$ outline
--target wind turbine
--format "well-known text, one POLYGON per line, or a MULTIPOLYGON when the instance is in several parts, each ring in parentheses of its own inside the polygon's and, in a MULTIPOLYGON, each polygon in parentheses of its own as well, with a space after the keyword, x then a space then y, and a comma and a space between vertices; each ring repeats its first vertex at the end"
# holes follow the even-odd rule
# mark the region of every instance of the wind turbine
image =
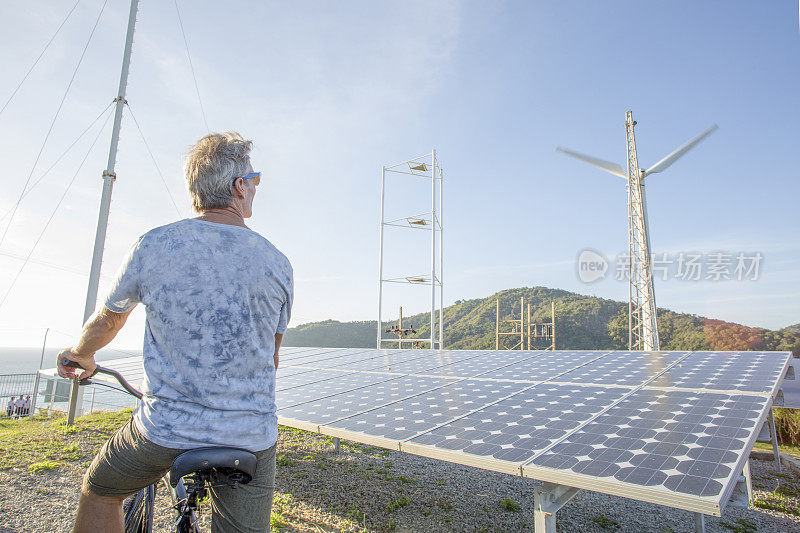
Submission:
POLYGON ((633 128, 637 123, 633 120, 631 111, 626 112, 627 160, 627 171, 617 164, 559 147, 557 150, 627 180, 629 232, 629 350, 660 350, 657 322, 656 304, 651 265, 651 250, 644 181, 646 176, 663 171, 718 128, 716 124, 682 145, 648 169, 639 168, 633 128))

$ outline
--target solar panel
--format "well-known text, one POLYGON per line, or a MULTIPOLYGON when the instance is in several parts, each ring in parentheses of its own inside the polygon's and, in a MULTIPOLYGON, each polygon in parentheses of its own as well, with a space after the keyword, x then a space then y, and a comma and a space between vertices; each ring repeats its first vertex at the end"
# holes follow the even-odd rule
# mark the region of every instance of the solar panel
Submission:
MULTIPOLYGON (((443 351, 441 352, 430 352, 424 355, 412 358, 407 358, 403 361, 395 361, 391 360, 391 354, 383 358, 384 365, 380 367, 372 366, 364 366, 363 369, 367 370, 379 368, 395 373, 412 374, 434 369, 440 367, 461 361, 477 357, 486 352, 473 352, 463 351, 450 353, 449 351, 443 351)), ((352 365, 351 368, 358 368, 358 365, 352 365)))
POLYGON ((323 359, 327 369, 287 376, 292 388, 284 388, 278 375, 278 414, 280 423, 430 457, 643 500, 719 516, 741 471, 789 362, 789 354, 773 352, 692 352, 490 351, 426 351, 416 358, 417 350, 372 350, 373 356, 338 365, 335 356, 323 359), (336 370, 350 372, 337 378, 336 370))
MULTIPOLYGON (((564 486, 589 489, 702 513, 720 515, 742 472, 748 454, 768 414, 790 362, 790 354, 782 352, 668 352, 399 350, 287 347, 281 349, 281 364, 276 377, 277 415, 281 424, 439 459, 524 476, 564 486)), ((142 378, 140 357, 105 363, 120 369, 128 378, 142 378)))
POLYGON ((280 355, 281 363, 286 364, 299 364, 320 363, 324 361, 338 361, 345 357, 366 358, 375 357, 374 351, 366 349, 346 349, 339 348, 335 349, 311 350, 291 354, 286 357, 281 349, 280 355))
POLYGON ((671 369, 657 380, 654 385, 668 387, 737 391, 747 391, 772 394, 785 370, 785 359, 775 356, 774 352, 746 352, 695 352, 681 364, 671 369))
POLYGON ((537 452, 546 448, 612 403, 624 394, 624 389, 610 389, 545 383, 528 388, 508 398, 414 438, 401 447, 408 452, 415 446, 431 446, 446 450, 457 450, 487 459, 496 458, 504 461, 521 462, 530 458, 537 452))
POLYGON ((734 477, 740 475, 742 461, 752 445, 754 436, 769 406, 769 399, 762 396, 646 389, 636 392, 523 467, 523 474, 542 480, 563 479, 565 473, 585 478, 584 483, 604 481, 637 489, 641 499, 669 505, 671 498, 682 495, 706 498, 710 505, 703 508, 707 512, 720 512, 728 495, 724 492, 734 477))
POLYGON ((502 352, 496 352, 490 356, 485 352, 477 352, 471 357, 450 363, 427 370, 424 374, 458 377, 470 377, 479 375, 483 375, 494 370, 516 364, 522 360, 534 357, 539 353, 522 352, 516 351, 504 351, 502 352))
POLYGON ((586 384, 637 386, 663 371, 670 365, 687 356, 689 352, 612 352, 599 359, 559 377, 559 381, 586 384))
POLYGON ((490 372, 481 376, 487 379, 500 379, 531 382, 543 381, 560 375, 605 356, 611 352, 549 352, 538 352, 535 357, 527 358, 516 363, 490 372))
POLYGON ((517 392, 524 388, 523 384, 494 382, 469 379, 450 383, 440 388, 436 388, 394 403, 352 416, 344 417, 329 423, 330 427, 343 429, 385 439, 390 443, 411 438, 486 406, 497 398, 517 392))
POLYGON ((276 379, 276 391, 279 392, 283 390, 301 386, 311 385, 323 381, 349 374, 355 374, 357 373, 345 371, 338 371, 330 369, 287 368, 283 374, 280 372, 285 369, 279 369, 276 379))
POLYGON ((363 382, 349 382, 352 386, 347 390, 336 394, 335 389, 345 383, 338 380, 329 380, 334 384, 312 391, 302 387, 288 390, 278 394, 280 401, 294 404, 279 410, 279 417, 293 418, 320 425, 350 415, 365 412, 378 406, 398 401, 447 384, 453 380, 407 376, 398 377, 385 374, 363 374, 358 377, 368 380, 374 380, 371 384, 363 382))

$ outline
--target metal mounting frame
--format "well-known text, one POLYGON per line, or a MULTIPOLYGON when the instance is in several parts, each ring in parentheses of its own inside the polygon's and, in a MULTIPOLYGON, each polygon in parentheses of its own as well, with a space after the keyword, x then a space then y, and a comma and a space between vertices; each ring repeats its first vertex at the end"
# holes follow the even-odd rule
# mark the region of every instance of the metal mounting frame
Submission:
POLYGON ((534 527, 536 533, 556 533, 556 513, 574 497, 581 489, 553 483, 535 481, 534 498, 534 527))
POLYGON ((379 349, 384 347, 384 343, 398 343, 397 338, 383 338, 383 287, 385 283, 402 283, 430 286, 430 334, 428 339, 407 339, 406 342, 428 342, 431 349, 444 349, 443 302, 443 240, 442 236, 443 184, 443 173, 441 163, 433 149, 430 153, 392 165, 382 167, 381 188, 378 289, 378 312, 376 346, 379 349), (430 273, 384 278, 384 260, 385 230, 387 226, 430 232, 430 273), (427 212, 386 220, 385 215, 387 174, 395 174, 431 180, 431 209, 427 212))

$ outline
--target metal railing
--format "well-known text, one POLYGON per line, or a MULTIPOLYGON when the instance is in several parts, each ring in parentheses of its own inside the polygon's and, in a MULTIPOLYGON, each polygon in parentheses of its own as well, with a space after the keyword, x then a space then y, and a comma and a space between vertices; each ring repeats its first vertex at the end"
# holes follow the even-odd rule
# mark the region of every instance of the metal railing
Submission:
POLYGON ((0 375, 0 418, 4 418, 12 416, 26 416, 28 410, 23 407, 18 407, 9 403, 12 398, 17 399, 21 397, 26 398, 33 398, 36 385, 36 373, 25 373, 23 374, 4 374, 0 375))
MULTIPOLYGON (((27 373, 23 374, 8 374, 0 375, 0 418, 15 418, 22 417, 37 413, 46 413, 51 416, 54 412, 67 412, 70 398, 71 382, 59 378, 37 377, 37 373, 27 373), (17 399, 21 397, 30 400, 27 408, 9 404, 11 398, 17 399)), ((100 385, 85 386, 85 394, 82 398, 82 414, 103 411, 115 411, 136 406, 136 400, 126 393, 100 385)))

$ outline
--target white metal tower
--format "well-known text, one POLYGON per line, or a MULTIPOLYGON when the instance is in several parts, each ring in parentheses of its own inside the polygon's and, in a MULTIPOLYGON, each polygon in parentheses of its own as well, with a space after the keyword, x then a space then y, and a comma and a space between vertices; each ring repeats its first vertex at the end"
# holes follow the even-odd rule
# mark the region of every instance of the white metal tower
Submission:
POLYGON ((557 150, 618 176, 627 179, 628 214, 629 278, 629 350, 660 350, 657 322, 657 312, 655 294, 652 276, 651 250, 645 191, 645 177, 651 174, 662 172, 688 151, 718 128, 716 124, 679 147, 647 170, 639 168, 634 133, 635 122, 630 111, 626 111, 627 169, 623 169, 620 165, 579 153, 560 147, 557 150))
POLYGON ((443 252, 442 229, 442 190, 443 176, 441 164, 434 149, 428 154, 397 164, 382 167, 381 196, 381 210, 379 250, 378 305, 377 348, 382 348, 383 343, 418 342, 422 339, 413 339, 383 338, 382 318, 383 290, 384 283, 401 283, 417 285, 430 285, 430 338, 422 340, 428 342, 431 349, 442 349, 444 345, 443 312, 443 286, 442 263, 443 252), (384 230, 389 226, 421 231, 430 231, 430 272, 390 278, 384 278, 384 230), (399 174, 402 179, 410 176, 414 179, 429 179, 431 183, 430 211, 388 220, 385 217, 386 186, 387 174, 399 174))

